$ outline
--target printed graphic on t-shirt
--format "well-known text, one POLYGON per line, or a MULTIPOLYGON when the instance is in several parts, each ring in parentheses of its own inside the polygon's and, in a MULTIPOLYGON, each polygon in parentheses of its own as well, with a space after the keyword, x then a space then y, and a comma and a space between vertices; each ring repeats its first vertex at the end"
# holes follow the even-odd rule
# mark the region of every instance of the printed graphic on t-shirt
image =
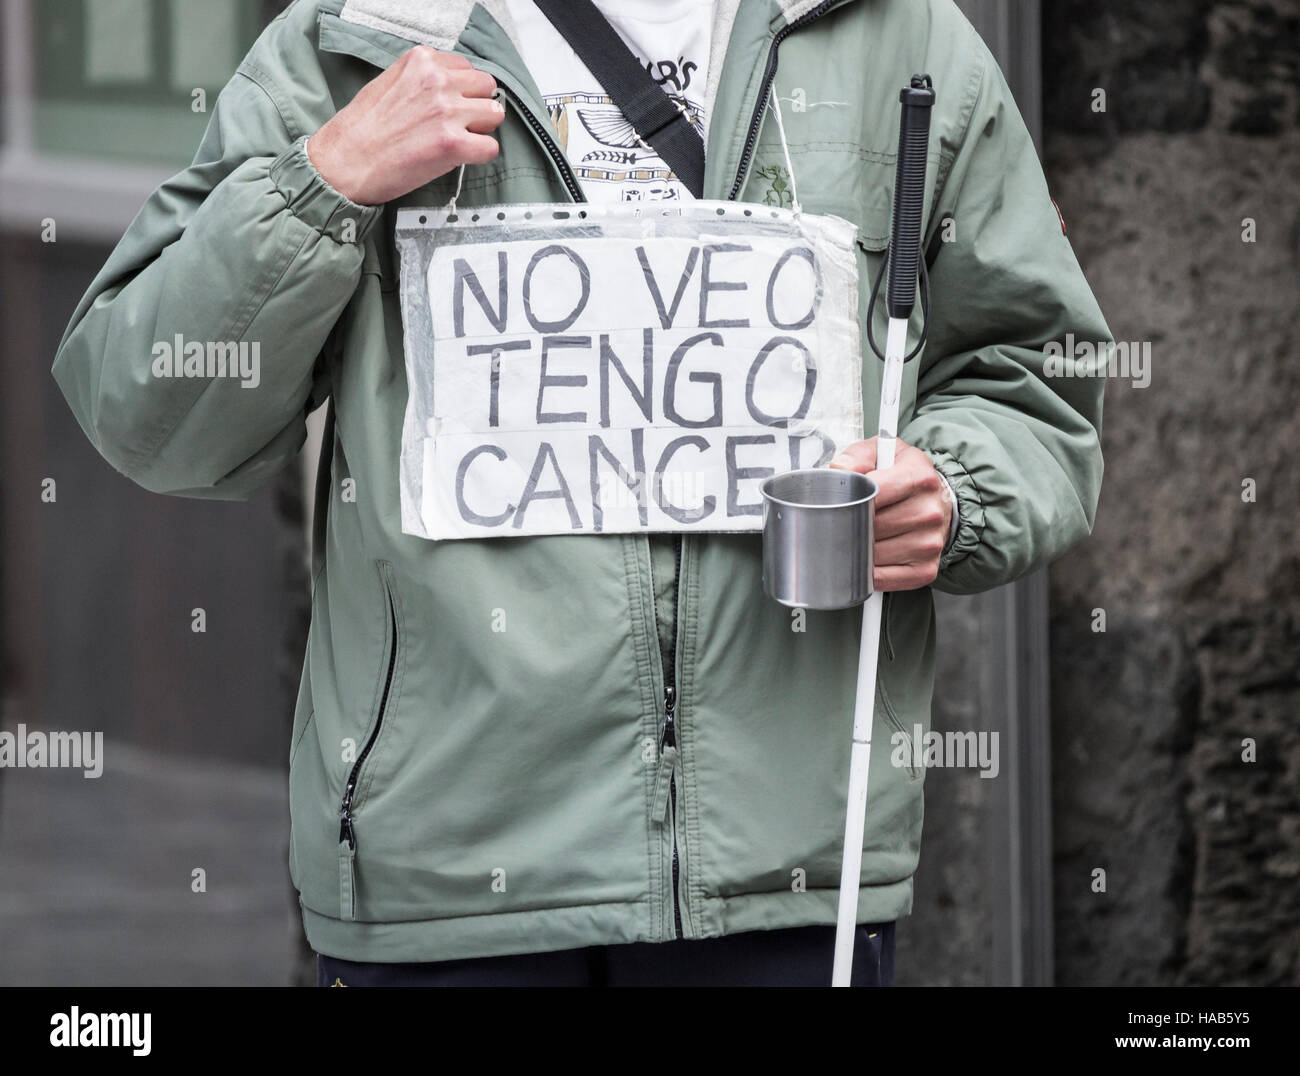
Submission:
MULTIPOLYGON (((627 118, 571 47, 531 0, 507 0, 523 59, 535 83, 562 148, 589 200, 631 202, 692 199, 690 193, 646 139, 643 145, 627 118)), ((681 110, 703 139, 707 129, 707 88, 714 0, 594 0, 598 9, 643 68, 681 110)))
MULTIPOLYGON (((560 143, 582 183, 599 182, 620 184, 619 201, 641 201, 676 199, 682 189, 668 166, 656 152, 638 142, 634 128, 608 94, 572 91, 543 95, 560 143)), ((699 63, 684 57, 648 63, 638 57, 642 64, 703 137, 702 108, 700 101, 687 93, 699 63)))

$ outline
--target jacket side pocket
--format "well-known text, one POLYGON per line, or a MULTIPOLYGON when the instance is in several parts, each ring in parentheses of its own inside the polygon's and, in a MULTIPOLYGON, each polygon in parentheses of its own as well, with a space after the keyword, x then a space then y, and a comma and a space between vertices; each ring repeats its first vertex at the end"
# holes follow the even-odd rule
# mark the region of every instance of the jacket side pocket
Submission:
MULTIPOLYGON (((391 563, 381 560, 377 565, 381 579, 386 617, 384 656, 375 714, 364 742, 348 774, 339 810, 340 827, 339 840, 340 914, 344 920, 354 919, 356 912, 356 892, 355 861, 357 850, 357 838, 355 812, 359 804, 358 790, 365 766, 380 737, 386 717, 395 704, 397 676, 402 648, 398 602, 391 563)), ((375 777, 371 771, 370 782, 375 777)))
MULTIPOLYGON (((907 760, 905 765, 909 778, 915 780, 920 774, 920 760, 915 757, 911 732, 904 727, 884 682, 884 668, 877 677, 877 698, 878 704, 893 732, 902 737, 903 757, 907 760)), ((892 663, 895 658, 894 635, 892 620, 895 592, 885 592, 883 600, 881 633, 883 655, 886 662, 892 663)), ((890 751, 892 760, 894 746, 891 735, 890 751)))
MULTIPOLYGON (((881 711, 893 732, 902 738, 902 747, 905 766, 909 779, 916 780, 921 776, 921 760, 914 755, 912 733, 904 727, 896 711, 882 677, 877 677, 877 701, 881 711)), ((891 734, 890 750, 891 760, 893 756, 894 742, 891 734)))

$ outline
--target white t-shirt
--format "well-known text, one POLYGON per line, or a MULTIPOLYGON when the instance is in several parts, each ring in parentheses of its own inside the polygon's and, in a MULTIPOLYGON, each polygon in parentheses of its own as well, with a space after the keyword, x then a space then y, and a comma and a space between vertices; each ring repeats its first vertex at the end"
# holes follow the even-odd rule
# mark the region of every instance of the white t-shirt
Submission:
MULTIPOLYGON (((507 0, 522 48, 522 57, 542 94, 559 142, 573 166, 587 198, 593 201, 644 201, 693 198, 656 152, 638 143, 630 123, 556 29, 531 0, 507 0)), ((713 16, 713 0, 594 0, 595 4, 644 67, 674 100, 684 103, 690 120, 703 135, 706 126, 703 108, 713 16)))

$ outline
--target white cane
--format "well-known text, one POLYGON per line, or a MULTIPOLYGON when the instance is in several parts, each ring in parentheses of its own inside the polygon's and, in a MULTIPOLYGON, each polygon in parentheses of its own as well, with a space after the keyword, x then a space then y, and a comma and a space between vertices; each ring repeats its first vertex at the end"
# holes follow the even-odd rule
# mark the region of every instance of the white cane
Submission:
MULTIPOLYGON (((885 470, 894 464, 901 380, 906 356, 907 330, 917 290, 929 127, 934 95, 929 75, 916 75, 900 94, 902 104, 898 156, 888 261, 887 309, 889 316, 880 399, 876 470, 885 470)), ((864 606, 856 693, 832 986, 850 986, 858 906, 880 639, 883 594, 874 587, 864 606)), ((868 324, 873 312, 874 302, 867 312, 868 324)))

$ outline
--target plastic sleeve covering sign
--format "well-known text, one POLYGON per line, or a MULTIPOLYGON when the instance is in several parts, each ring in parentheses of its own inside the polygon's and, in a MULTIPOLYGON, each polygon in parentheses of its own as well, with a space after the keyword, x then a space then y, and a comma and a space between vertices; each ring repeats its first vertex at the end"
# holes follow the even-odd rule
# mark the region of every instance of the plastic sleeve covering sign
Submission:
POLYGON ((680 205, 513 205, 460 211, 403 209, 397 217, 408 398, 401 439, 400 477, 403 531, 431 539, 664 531, 745 531, 761 529, 760 481, 774 473, 821 464, 863 434, 855 226, 838 218, 733 202, 699 201, 680 205))

